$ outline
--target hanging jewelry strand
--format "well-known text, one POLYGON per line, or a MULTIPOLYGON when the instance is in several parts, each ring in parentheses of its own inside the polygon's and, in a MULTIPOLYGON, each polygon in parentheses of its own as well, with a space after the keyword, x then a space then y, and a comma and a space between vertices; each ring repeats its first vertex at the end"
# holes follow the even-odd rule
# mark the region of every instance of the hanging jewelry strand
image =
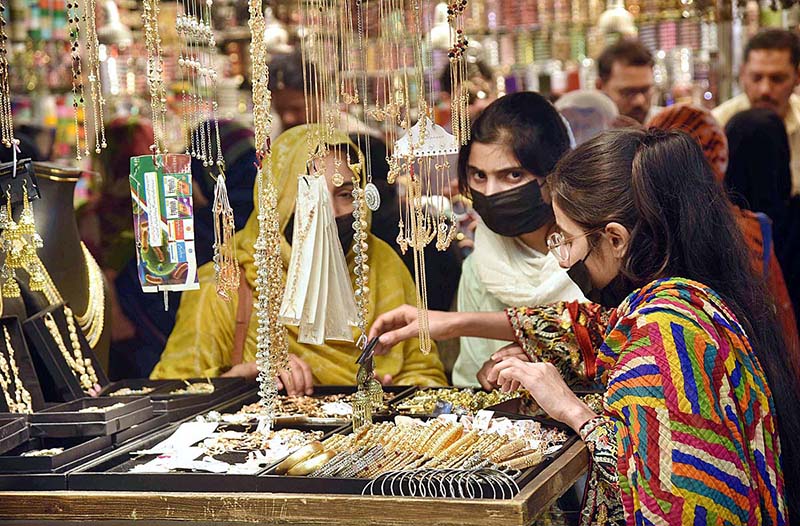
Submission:
POLYGON ((253 109, 258 163, 257 194, 256 206, 259 231, 255 246, 256 285, 257 347, 256 362, 259 373, 260 395, 265 417, 263 424, 270 427, 274 416, 277 393, 277 374, 288 367, 288 341, 285 327, 278 321, 284 289, 280 243, 279 220, 277 212, 277 193, 271 169, 271 146, 269 137, 272 125, 270 116, 271 94, 268 87, 269 75, 265 37, 265 24, 261 0, 248 0, 251 47, 253 109))

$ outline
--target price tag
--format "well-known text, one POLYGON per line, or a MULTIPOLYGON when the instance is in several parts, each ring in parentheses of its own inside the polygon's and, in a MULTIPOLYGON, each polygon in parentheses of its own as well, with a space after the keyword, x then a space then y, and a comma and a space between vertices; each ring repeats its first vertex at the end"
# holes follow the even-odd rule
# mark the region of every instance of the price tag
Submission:
POLYGON ((488 430, 489 426, 495 412, 486 410, 480 410, 476 415, 474 421, 474 428, 482 430, 488 430))

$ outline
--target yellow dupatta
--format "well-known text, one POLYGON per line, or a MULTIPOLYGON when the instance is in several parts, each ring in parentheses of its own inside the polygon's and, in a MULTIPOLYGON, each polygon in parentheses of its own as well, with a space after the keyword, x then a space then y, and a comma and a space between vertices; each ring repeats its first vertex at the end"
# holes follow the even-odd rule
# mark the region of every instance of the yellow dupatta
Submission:
MULTIPOLYGON (((151 378, 180 378, 218 376, 231 366, 237 304, 237 294, 228 303, 218 297, 215 290, 213 262, 199 268, 200 290, 184 292, 174 328, 160 361, 151 374, 151 378)), ((369 299, 368 326, 372 323, 377 313, 385 312, 405 303, 415 303, 415 289, 410 274, 399 257, 388 245, 370 234, 368 238, 369 274, 369 299)), ((273 171, 279 193, 278 209, 282 233, 294 211, 297 188, 297 176, 305 173, 308 156, 307 137, 309 125, 292 128, 281 134, 272 146, 273 171)), ((310 345, 297 343, 298 327, 287 327, 291 352, 306 362, 311 368, 315 384, 351 385, 355 383, 357 351, 354 344, 345 342, 327 342, 323 345, 310 345)), ((376 357, 376 371, 380 376, 391 375, 396 385, 443 385, 447 382, 436 349, 428 355, 421 354, 417 339, 397 345, 388 355, 376 357)), ((253 246, 258 234, 258 202, 246 225, 237 235, 237 254, 249 285, 254 289, 255 273, 253 246)), ((253 312, 248 328, 244 351, 244 361, 255 361, 257 321, 253 312)), ((282 257, 284 264, 284 280, 291 253, 291 245, 282 237, 282 257)), ((337 134, 329 141, 331 145, 346 145, 358 151, 355 145, 343 134, 337 134)), ((353 282, 353 254, 351 249, 346 257, 353 282)))

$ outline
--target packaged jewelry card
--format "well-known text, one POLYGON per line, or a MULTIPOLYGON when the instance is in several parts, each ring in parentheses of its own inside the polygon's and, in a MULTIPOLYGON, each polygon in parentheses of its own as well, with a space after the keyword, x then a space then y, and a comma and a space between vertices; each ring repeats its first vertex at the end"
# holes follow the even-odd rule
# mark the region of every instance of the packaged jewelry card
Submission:
POLYGON ((43 391, 49 394, 48 402, 66 402, 85 397, 92 391, 98 391, 109 382, 98 360, 79 327, 71 309, 65 305, 50 306, 31 317, 23 323, 23 329, 31 345, 32 351, 38 358, 37 367, 41 366, 40 374, 41 382, 51 382, 53 385, 43 384, 43 391))
POLYGON ((167 154, 163 155, 148 155, 131 158, 129 179, 133 204, 134 228, 137 250, 136 250, 140 283, 144 292, 190 290, 199 288, 195 248, 190 156, 185 154, 167 154))
POLYGON ((32 358, 30 354, 17 317, 5 317, 0 319, 0 392, 0 413, 29 414, 44 408, 45 402, 32 358))

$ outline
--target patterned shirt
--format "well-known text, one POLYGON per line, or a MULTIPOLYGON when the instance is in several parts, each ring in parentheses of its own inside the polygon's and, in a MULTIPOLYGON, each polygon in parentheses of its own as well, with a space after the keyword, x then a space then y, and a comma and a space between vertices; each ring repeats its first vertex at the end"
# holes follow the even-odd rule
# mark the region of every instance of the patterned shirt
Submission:
MULTIPOLYGON (((787 522, 779 443, 772 397, 763 371, 740 324, 715 292, 696 282, 677 278, 656 281, 633 293, 611 316, 606 337, 595 360, 599 374, 606 374, 607 390, 604 401, 604 415, 585 424, 580 432, 592 454, 593 463, 582 524, 614 524, 622 521, 621 506, 626 524, 714 524, 783 525, 787 522)), ((522 341, 536 336, 523 331, 522 341)))

